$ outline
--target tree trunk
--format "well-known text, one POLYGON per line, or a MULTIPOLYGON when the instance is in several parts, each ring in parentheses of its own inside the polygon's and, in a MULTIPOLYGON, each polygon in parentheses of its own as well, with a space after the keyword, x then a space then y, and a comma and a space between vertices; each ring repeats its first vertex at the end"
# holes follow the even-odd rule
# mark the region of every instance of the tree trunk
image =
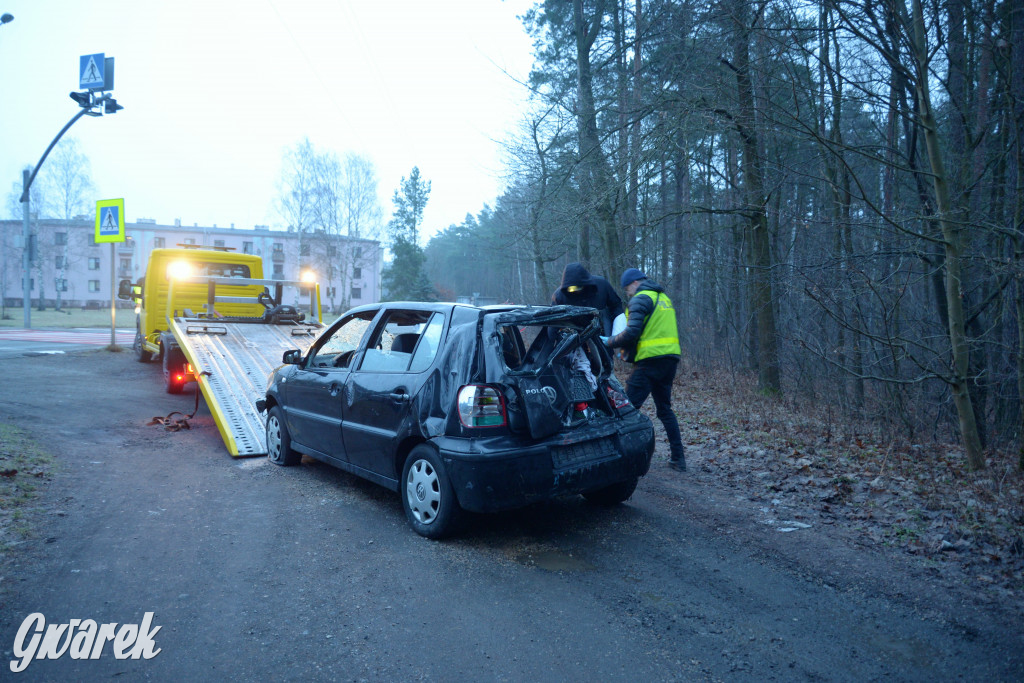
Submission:
POLYGON ((759 145, 753 89, 749 71, 749 50, 750 28, 746 21, 746 5, 742 0, 738 0, 735 9, 736 30, 733 35, 733 42, 739 113, 736 127, 741 139, 741 164, 743 175, 746 225, 750 249, 750 291, 751 309, 756 314, 757 337, 757 357, 759 389, 767 393, 779 393, 781 388, 772 281, 772 263, 768 222, 761 164, 758 153, 759 145))
MULTIPOLYGON (((599 141, 590 57, 590 51, 600 29, 604 5, 603 0, 597 2, 592 21, 585 21, 583 14, 583 0, 573 0, 574 27, 576 36, 578 109, 577 114, 582 200, 585 206, 584 225, 581 235, 590 235, 586 222, 589 214, 593 218, 609 269, 614 272, 621 272, 623 262, 619 238, 610 201, 610 182, 599 141)), ((589 239, 584 239, 579 247, 581 260, 590 267, 591 253, 589 239)))
POLYGON ((945 294, 952 359, 952 375, 950 382, 969 467, 974 470, 983 469, 985 465, 971 398, 968 373, 970 365, 969 343, 965 331, 965 318, 961 291, 965 289, 962 282, 961 241, 960 227, 953 219, 946 171, 930 96, 927 39, 921 0, 912 0, 913 22, 912 46, 917 74, 916 89, 920 107, 920 122, 931 169, 939 224, 944 240, 945 294))

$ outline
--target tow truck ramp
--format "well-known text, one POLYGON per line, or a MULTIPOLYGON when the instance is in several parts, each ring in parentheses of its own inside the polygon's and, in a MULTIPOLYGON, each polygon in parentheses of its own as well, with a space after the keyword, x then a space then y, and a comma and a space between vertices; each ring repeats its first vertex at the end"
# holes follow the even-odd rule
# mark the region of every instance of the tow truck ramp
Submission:
POLYGON ((281 364, 283 352, 296 347, 305 352, 323 327, 316 323, 267 324, 260 322, 223 322, 208 318, 175 317, 169 319, 170 328, 193 369, 205 399, 231 456, 242 457, 265 455, 267 451, 264 421, 254 403, 264 397, 268 378, 272 370, 281 364))

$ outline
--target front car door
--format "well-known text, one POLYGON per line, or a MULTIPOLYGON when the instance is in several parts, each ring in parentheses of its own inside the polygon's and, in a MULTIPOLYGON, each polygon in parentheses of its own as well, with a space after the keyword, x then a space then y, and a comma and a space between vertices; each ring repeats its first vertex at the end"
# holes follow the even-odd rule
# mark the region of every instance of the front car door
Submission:
POLYGON ((393 457, 398 441, 409 432, 410 409, 438 353, 445 324, 445 314, 429 310, 391 309, 382 315, 369 339, 359 367, 351 372, 348 378, 343 425, 343 437, 350 464, 370 473, 393 480, 397 477, 393 457))
POLYGON ((350 314, 333 325, 312 346, 303 362, 287 380, 286 399, 283 404, 292 440, 299 446, 315 451, 314 455, 320 455, 341 461, 346 461, 341 428, 344 411, 344 389, 361 344, 371 326, 377 310, 368 310, 350 314))

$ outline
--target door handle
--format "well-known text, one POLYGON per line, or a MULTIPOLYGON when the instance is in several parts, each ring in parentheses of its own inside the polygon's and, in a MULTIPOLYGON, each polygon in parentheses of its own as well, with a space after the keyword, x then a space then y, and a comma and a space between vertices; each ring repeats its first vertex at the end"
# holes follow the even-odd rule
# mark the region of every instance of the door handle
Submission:
POLYGON ((389 397, 394 401, 400 403, 405 402, 409 400, 409 394, 400 391, 389 393, 389 397))
POLYGON ((329 390, 330 396, 335 397, 338 395, 341 389, 341 385, 337 383, 331 383, 329 386, 329 390))

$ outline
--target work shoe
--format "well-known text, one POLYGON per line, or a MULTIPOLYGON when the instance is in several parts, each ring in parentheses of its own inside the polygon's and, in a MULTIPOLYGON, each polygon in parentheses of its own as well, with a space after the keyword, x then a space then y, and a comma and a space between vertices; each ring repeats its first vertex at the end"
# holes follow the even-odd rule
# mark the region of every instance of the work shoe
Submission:
POLYGON ((681 458, 676 459, 669 459, 668 466, 672 469, 682 472, 686 472, 686 466, 685 459, 681 458))

